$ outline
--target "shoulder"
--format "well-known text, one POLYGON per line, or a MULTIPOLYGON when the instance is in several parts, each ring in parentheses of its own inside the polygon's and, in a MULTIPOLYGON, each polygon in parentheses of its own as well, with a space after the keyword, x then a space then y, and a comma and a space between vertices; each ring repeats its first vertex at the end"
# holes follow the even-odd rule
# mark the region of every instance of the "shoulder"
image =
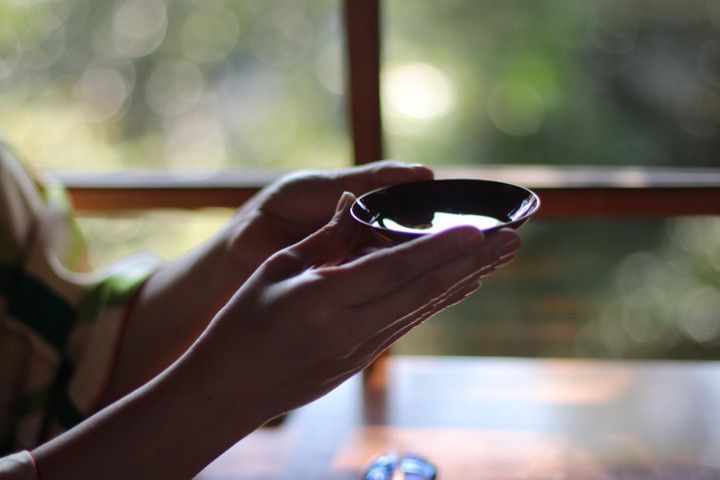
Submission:
POLYGON ((10 182, 24 186, 24 188, 31 188, 37 191, 38 184, 37 180, 30 167, 17 156, 10 146, 0 137, 0 180, 5 184, 10 182))
POLYGON ((14 153, 10 147, 0 139, 0 236, 3 244, 10 242, 21 244, 35 219, 40 215, 44 208, 45 203, 40 185, 30 171, 14 153))

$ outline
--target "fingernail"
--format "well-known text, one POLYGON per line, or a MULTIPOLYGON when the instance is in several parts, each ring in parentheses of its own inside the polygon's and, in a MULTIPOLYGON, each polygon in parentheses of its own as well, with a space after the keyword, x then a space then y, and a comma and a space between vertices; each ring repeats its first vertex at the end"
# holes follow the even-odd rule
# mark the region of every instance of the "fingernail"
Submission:
POLYGON ((465 296, 469 295, 478 289, 482 286, 482 284, 480 280, 474 280, 465 286, 461 289, 460 293, 465 296))
POLYGON ((337 205, 336 210, 336 214, 346 210, 351 203, 354 202, 355 197, 352 193, 345 191, 341 196, 337 205))

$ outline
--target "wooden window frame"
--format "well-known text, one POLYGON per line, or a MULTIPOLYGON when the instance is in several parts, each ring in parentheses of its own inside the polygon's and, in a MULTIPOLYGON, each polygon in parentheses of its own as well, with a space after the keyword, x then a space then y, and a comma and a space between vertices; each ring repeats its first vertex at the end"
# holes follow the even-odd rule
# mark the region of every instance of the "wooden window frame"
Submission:
MULTIPOLYGON (((541 167, 501 167, 455 168, 439 168, 438 177, 490 178, 523 184, 535 190, 541 197, 542 207, 537 217, 549 219, 594 218, 656 218, 691 215, 720 215, 720 169, 666 168, 563 168, 541 167)), ((237 207, 266 185, 279 177, 280 173, 243 172, 218 175, 199 179, 178 178, 171 175, 122 174, 96 175, 60 175, 60 179, 67 185, 77 208, 82 211, 118 211, 166 208, 194 209, 208 207, 237 207)), ((355 164, 363 164, 383 158, 383 135, 380 98, 381 30, 381 0, 344 0, 344 19, 347 59, 348 111, 355 164)))

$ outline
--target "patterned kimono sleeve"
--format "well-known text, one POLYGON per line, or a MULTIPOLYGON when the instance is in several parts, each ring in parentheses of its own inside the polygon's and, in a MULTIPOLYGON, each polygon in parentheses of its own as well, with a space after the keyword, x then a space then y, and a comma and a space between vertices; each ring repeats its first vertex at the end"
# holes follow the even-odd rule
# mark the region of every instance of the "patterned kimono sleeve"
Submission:
POLYGON ((104 273, 103 277, 88 292, 78 307, 75 324, 69 337, 66 353, 66 362, 70 369, 65 391, 64 408, 60 409, 57 415, 57 428, 50 434, 70 428, 91 414, 98 408, 100 400, 107 386, 118 352, 126 322, 146 280, 154 270, 158 263, 155 257, 148 255, 139 255, 120 262, 104 273))
POLYGON ((102 272, 93 272, 87 268, 85 244, 75 223, 69 198, 60 184, 51 180, 40 181, 0 142, 0 231, 6 250, 0 257, 0 340, 9 339, 21 346, 12 368, 0 369, 0 453, 31 448, 72 427, 94 412, 111 374, 127 317, 139 290, 158 265, 157 258, 147 255, 127 259, 102 272), (3 412, 2 397, 5 392, 8 406, 3 412), (12 387, 2 391, 11 379, 12 387))

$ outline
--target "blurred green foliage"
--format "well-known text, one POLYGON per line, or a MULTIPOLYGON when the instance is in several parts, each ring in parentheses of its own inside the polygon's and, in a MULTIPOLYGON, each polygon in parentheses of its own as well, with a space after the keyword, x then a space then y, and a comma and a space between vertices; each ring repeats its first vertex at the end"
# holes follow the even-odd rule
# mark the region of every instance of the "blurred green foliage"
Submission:
MULTIPOLYGON (((336 0, 0 0, 0 132, 28 159, 46 169, 112 170, 157 169, 176 171, 260 168, 334 167, 350 163, 343 94, 341 3, 336 0)), ((717 166, 720 150, 720 3, 716 0, 444 0, 384 0, 383 107, 389 157, 430 164, 548 164, 552 165, 717 166)), ((415 331, 396 347, 404 353, 703 358, 720 358, 720 221, 716 217, 637 221, 531 222, 523 231, 525 247, 517 263, 489 279, 481 292, 415 331)), ((216 231, 232 212, 206 211, 82 217, 81 226, 90 238, 100 266, 145 247, 166 258, 173 258, 216 231)))
POLYGON ((671 0, 610 0, 604 1, 546 0, 422 1, 386 0, 386 99, 391 155, 432 164, 467 163, 715 166, 720 152, 720 4, 715 0, 678 2, 671 0), (431 79, 429 70, 406 89, 406 98, 392 98, 394 83, 405 65, 423 65, 434 70, 443 80, 431 79), (424 116, 404 109, 404 103, 450 96, 453 100, 450 108, 424 116))
MULTIPOLYGON (((430 164, 519 164, 708 167, 720 166, 720 9, 719 1, 625 0, 591 1, 454 0, 442 1, 386 0, 385 39, 384 104, 390 156, 430 164)), ((715 217, 665 220, 532 222, 522 230, 525 246, 516 264, 488 279, 481 291, 402 340, 396 350, 406 353, 692 358, 720 358, 720 220, 715 217)))
POLYGON ((332 167, 349 163, 342 96, 342 67, 338 3, 330 0, 276 0, 260 2, 246 0, 180 1, 144 0, 6 0, 0 4, 0 131, 27 156, 44 168, 99 170, 133 169, 210 170, 233 168, 289 168, 297 166, 332 167))

